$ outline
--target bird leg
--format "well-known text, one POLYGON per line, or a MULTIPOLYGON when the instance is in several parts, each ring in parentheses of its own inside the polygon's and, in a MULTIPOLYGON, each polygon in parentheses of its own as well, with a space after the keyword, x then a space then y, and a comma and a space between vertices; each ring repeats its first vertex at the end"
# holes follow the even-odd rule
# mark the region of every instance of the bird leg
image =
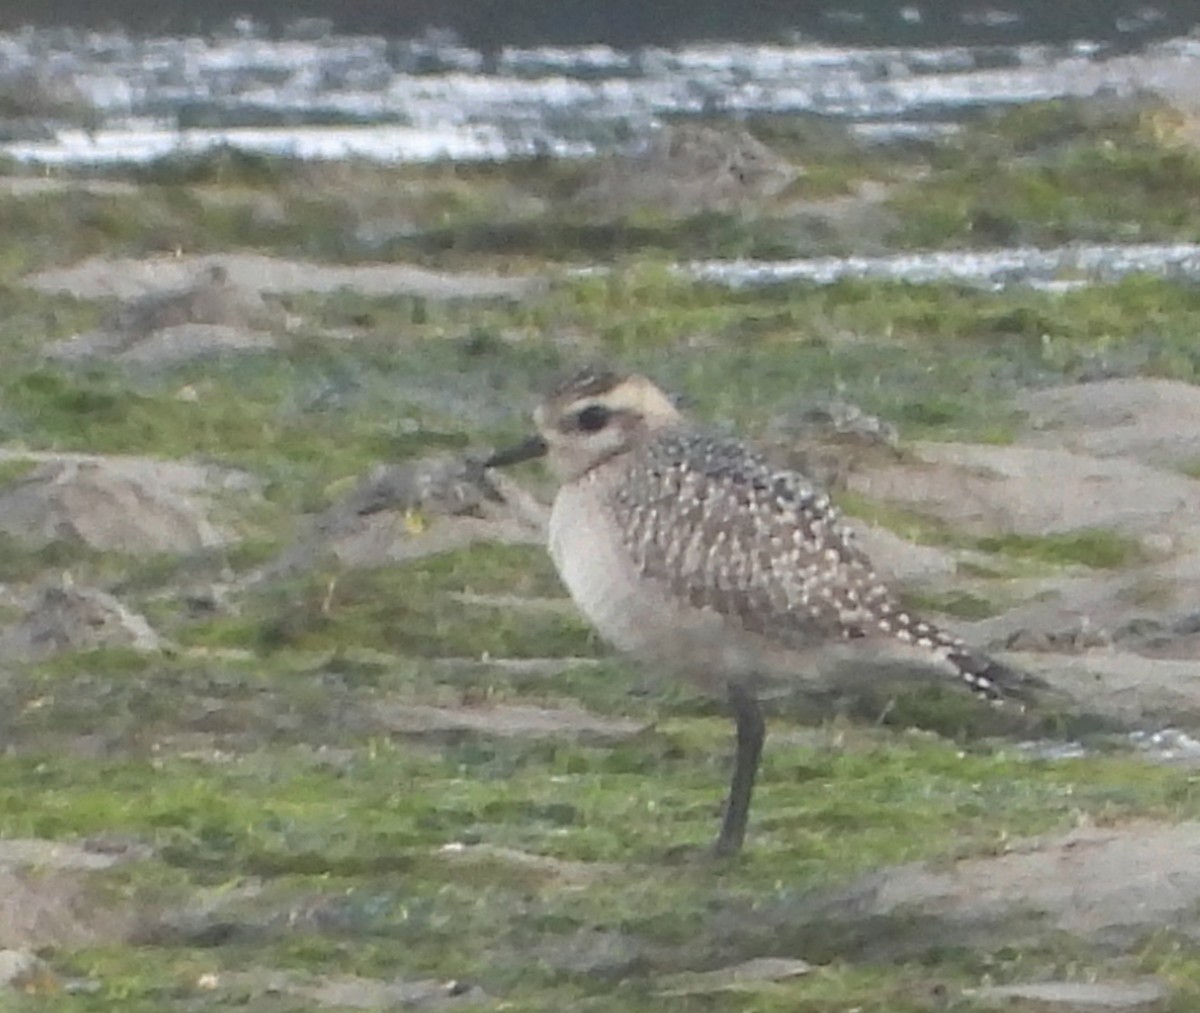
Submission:
POLYGON ((714 846, 715 854, 722 857, 735 855, 740 849, 744 840, 752 794, 761 756, 765 732, 765 724, 757 696, 743 684, 731 683, 728 689, 729 706, 736 723, 736 753, 730 788, 721 828, 714 846))

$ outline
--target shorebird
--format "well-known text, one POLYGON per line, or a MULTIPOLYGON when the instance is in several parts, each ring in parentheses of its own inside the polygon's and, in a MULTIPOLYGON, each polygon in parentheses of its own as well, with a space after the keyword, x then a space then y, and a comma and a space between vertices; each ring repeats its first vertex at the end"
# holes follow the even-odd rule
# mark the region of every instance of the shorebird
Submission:
POLYGON ((670 397, 645 377, 588 368, 556 387, 533 412, 537 433, 518 446, 494 453, 484 466, 502 467, 545 455, 560 482, 549 521, 549 552, 573 600, 605 640, 656 670, 689 678, 703 689, 726 698, 736 725, 736 748, 731 783, 714 852, 731 856, 742 848, 765 732, 758 690, 774 679, 796 679, 826 654, 891 645, 915 655, 986 699, 1026 698, 1041 682, 968 647, 961 640, 904 609, 823 492, 797 472, 776 469, 740 440, 706 433, 683 417, 670 397))

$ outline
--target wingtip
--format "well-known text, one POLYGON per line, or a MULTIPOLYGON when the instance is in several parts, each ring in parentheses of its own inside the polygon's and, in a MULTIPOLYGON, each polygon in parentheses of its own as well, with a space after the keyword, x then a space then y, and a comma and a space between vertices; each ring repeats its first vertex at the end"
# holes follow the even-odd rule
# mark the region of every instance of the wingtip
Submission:
POLYGON ((993 701, 1026 704, 1035 702, 1039 694, 1051 688, 1044 680, 1033 674, 1000 661, 990 656, 964 652, 952 653, 949 658, 971 689, 993 701))

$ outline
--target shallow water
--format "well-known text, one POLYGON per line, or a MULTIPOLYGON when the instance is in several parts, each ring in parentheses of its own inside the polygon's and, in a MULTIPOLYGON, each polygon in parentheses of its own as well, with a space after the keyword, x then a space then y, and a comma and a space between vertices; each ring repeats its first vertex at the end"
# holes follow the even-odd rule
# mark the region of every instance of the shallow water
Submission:
MULTIPOLYGON (((248 29, 221 37, 138 38, 117 32, 29 29, 0 35, 0 64, 8 75, 35 74, 92 110, 92 123, 55 125, 46 135, 0 143, 0 153, 46 166, 140 162, 222 146, 309 159, 356 158, 389 163, 505 159, 543 154, 579 158, 605 150, 681 114, 803 113, 845 123, 868 140, 882 142, 952 130, 984 108, 1065 96, 1126 95, 1151 87, 1182 103, 1200 103, 1200 36, 1153 43, 1132 54, 1107 44, 1081 41, 1065 46, 838 47, 814 42, 780 45, 736 43, 622 50, 607 46, 508 48, 486 54, 437 33, 418 41, 330 34, 315 38, 265 38, 248 29)), ((1057 292, 1142 271, 1170 277, 1200 278, 1200 246, 1174 243, 916 253, 876 257, 828 257, 775 261, 700 261, 677 267, 687 276, 733 287, 801 280, 824 285, 846 278, 878 278, 918 283, 947 280, 997 289, 1017 283, 1057 292)))
POLYGON ((677 267, 682 274, 700 280, 736 287, 801 280, 817 284, 830 284, 843 279, 877 279, 915 283, 954 281, 996 290, 1019 284, 1050 291, 1065 291, 1098 282, 1110 282, 1138 272, 1177 278, 1200 278, 1200 245, 1189 243, 1162 244, 1071 244, 1055 248, 1013 247, 984 250, 909 253, 871 257, 860 256, 804 258, 779 261, 717 260, 691 262, 677 267))
MULTIPOLYGON (((1154 731, 1137 731, 1127 734, 1125 741, 1130 748, 1155 762, 1193 765, 1200 762, 1200 740, 1177 728, 1168 727, 1154 731)), ((1042 739, 1019 743, 1016 748, 1018 755, 1033 761, 1053 761, 1075 759, 1096 755, 1097 751, 1077 741, 1067 740, 1042 739)))
POLYGON ((48 164, 138 161, 220 145, 313 158, 359 157, 391 162, 589 154, 674 115, 806 113, 843 121, 873 140, 947 129, 985 107, 1066 96, 1123 95, 1148 87, 1177 94, 1200 91, 1200 38, 1181 38, 1153 44, 1133 55, 1103 44, 864 48, 805 43, 786 45, 722 44, 619 50, 607 46, 508 48, 487 54, 436 36, 430 41, 401 41, 369 36, 330 35, 315 39, 267 39, 248 32, 213 38, 136 38, 122 33, 29 29, 0 35, 0 65, 9 75, 32 70, 77 93, 95 112, 94 123, 0 145, 0 154, 48 164))

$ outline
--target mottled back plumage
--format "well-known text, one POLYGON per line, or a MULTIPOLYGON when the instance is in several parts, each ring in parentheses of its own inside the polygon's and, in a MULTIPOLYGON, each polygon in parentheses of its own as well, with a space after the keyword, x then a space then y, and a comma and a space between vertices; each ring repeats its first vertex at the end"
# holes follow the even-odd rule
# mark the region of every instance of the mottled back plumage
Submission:
POLYGON ((737 443, 686 430, 660 434, 631 454, 621 478, 609 486, 608 496, 625 545, 642 575, 661 581, 690 604, 736 618, 747 628, 802 648, 820 637, 859 637, 874 616, 862 606, 864 599, 886 602, 890 597, 825 496, 820 495, 797 475, 774 471, 763 459, 737 443))
POLYGON ((892 637, 947 659, 973 689, 991 698, 1017 691, 1025 680, 992 660, 973 654, 960 640, 906 612, 880 577, 829 499, 795 472, 779 470, 738 441, 683 428, 655 434, 627 456, 622 476, 606 483, 613 513, 628 553, 643 576, 660 582, 693 607, 715 611, 785 647, 801 651, 829 640, 892 637))

